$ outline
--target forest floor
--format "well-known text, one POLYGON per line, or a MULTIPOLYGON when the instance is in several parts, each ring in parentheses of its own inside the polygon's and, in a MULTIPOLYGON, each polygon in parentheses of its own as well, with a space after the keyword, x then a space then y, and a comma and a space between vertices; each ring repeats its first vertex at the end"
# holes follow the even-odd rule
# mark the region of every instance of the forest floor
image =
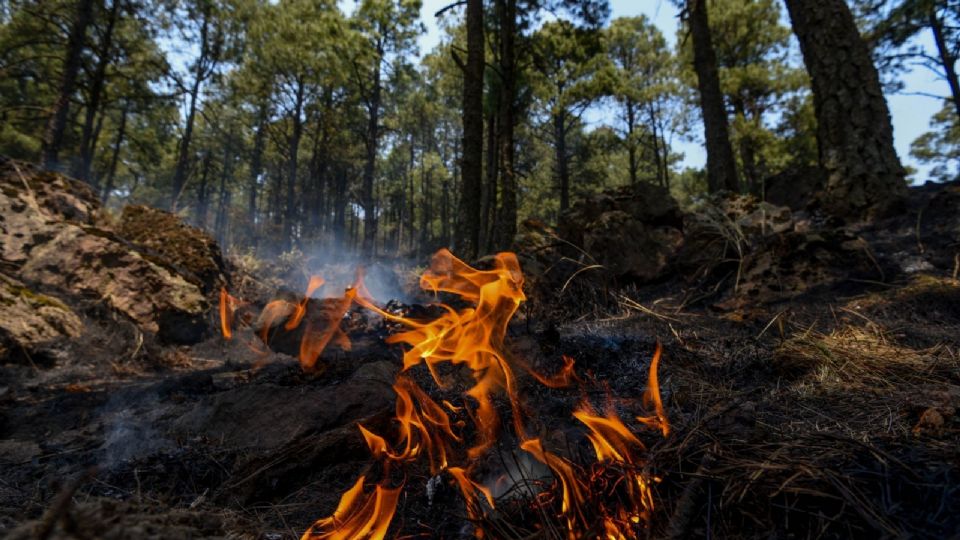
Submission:
MULTIPOLYGON (((588 391, 616 395, 619 410, 638 411, 657 341, 663 345, 659 382, 672 433, 642 432, 649 475, 662 479, 653 488, 655 509, 644 537, 833 538, 868 537, 960 538, 960 287, 954 267, 933 264, 901 272, 886 271, 883 280, 844 279, 772 302, 722 304, 703 299, 704 282, 693 284, 677 276, 609 292, 607 285, 581 283, 578 297, 560 301, 561 310, 585 314, 579 317, 548 316, 545 309, 521 309, 508 331, 507 349, 542 373, 559 372, 564 354, 575 359, 577 372, 598 384, 588 391)), ((251 329, 240 329, 231 341, 213 335, 194 345, 163 346, 121 319, 79 306, 86 332, 67 358, 45 365, 26 362, 0 364, 0 533, 9 538, 298 538, 314 520, 331 514, 340 496, 373 463, 356 423, 380 432, 390 429, 395 397, 391 388, 403 351, 382 341, 390 329, 376 319, 358 315, 350 330, 351 350, 327 350, 320 373, 304 373, 296 359, 281 353, 260 354, 247 345, 256 340, 251 329)), ((471 536, 462 501, 452 488, 427 496, 430 473, 425 466, 411 466, 390 534, 408 538, 458 538, 471 536)), ((584 393, 576 389, 549 389, 522 375, 518 382, 533 430, 568 447, 572 460, 591 448, 569 415, 584 393)), ((936 261, 954 259, 958 244, 921 238, 909 217, 857 231, 868 240, 880 267, 906 250, 942 250, 936 261)), ((505 435, 479 468, 492 474, 522 460, 511 437, 505 435)), ((511 537, 551 537, 520 518, 511 537)), ((434 399, 454 399, 464 388, 455 382, 450 389, 430 392, 434 399)), ((418 368, 413 374, 429 390, 429 377, 418 368)))

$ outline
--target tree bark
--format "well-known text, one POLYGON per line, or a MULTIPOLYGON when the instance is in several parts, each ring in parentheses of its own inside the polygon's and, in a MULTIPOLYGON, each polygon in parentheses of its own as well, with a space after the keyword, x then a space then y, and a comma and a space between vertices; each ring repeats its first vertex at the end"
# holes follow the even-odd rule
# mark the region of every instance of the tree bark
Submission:
POLYGON ((305 98, 305 86, 303 81, 297 81, 297 86, 295 90, 295 97, 294 108, 291 114, 292 126, 292 132, 289 141, 288 154, 285 214, 284 218, 283 243, 285 251, 289 251, 293 245, 293 225, 297 218, 297 210, 296 185, 298 169, 298 160, 299 148, 303 130, 302 112, 305 98))
POLYGON ((363 175, 361 202, 364 212, 364 225, 362 243, 362 251, 365 256, 371 258, 376 255, 377 222, 374 183, 376 171, 376 162, 379 140, 379 120, 382 94, 381 65, 384 53, 382 44, 378 44, 376 58, 373 71, 373 79, 368 104, 368 119, 366 149, 366 158, 363 175))
POLYGON ((210 196, 209 191, 209 175, 212 158, 211 151, 205 152, 200 177, 200 182, 197 191, 197 203, 195 219, 195 225, 199 228, 206 230, 208 218, 209 200, 210 196))
POLYGON ((485 50, 484 37, 483 0, 467 0, 466 15, 467 45, 467 57, 464 69, 463 94, 463 126, 461 166, 461 188, 459 208, 460 216, 460 230, 457 235, 457 249, 461 256, 469 260, 479 255, 483 225, 482 215, 483 161, 483 97, 485 50))
POLYGON ((263 171, 263 165, 262 160, 265 142, 265 133, 268 109, 266 103, 261 103, 258 111, 257 126, 254 136, 250 167, 249 190, 247 204, 248 225, 251 232, 250 237, 254 247, 257 242, 257 217, 258 209, 257 204, 259 188, 259 179, 263 171))
POLYGON ((637 146, 634 137, 634 131, 636 127, 636 109, 635 105, 631 99, 627 99, 625 106, 627 125, 627 131, 625 139, 628 152, 628 172, 631 185, 636 185, 638 181, 638 167, 637 146))
POLYGON ((58 96, 46 126, 41 160, 44 167, 50 169, 59 169, 59 156, 64 140, 71 98, 75 89, 77 76, 80 68, 82 54, 86 43, 86 32, 93 18, 94 0, 77 0, 75 13, 67 43, 66 55, 58 91, 58 96))
POLYGON ((119 160, 119 156, 126 129, 127 119, 129 108, 129 103, 125 102, 121 113, 121 117, 117 132, 107 178, 100 197, 103 205, 106 206, 110 195, 114 187, 115 175, 119 160))
POLYGON ((867 218, 881 216, 897 209, 905 192, 904 172, 893 145, 893 132, 888 108, 882 92, 878 73, 872 61, 869 49, 859 34, 854 18, 844 0, 786 0, 794 32, 798 38, 806 67, 811 78, 817 122, 817 135, 820 164, 827 174, 827 185, 819 200, 826 211, 841 218, 867 218))
POLYGON ((170 208, 171 212, 176 212, 178 200, 185 186, 189 169, 189 156, 200 88, 203 81, 208 51, 208 39, 210 14, 205 11, 201 27, 200 55, 197 60, 194 80, 189 95, 189 103, 184 132, 178 148, 178 155, 172 183, 170 208))
POLYGON ((480 252, 489 252, 493 250, 493 239, 495 232, 494 225, 496 221, 495 216, 497 205, 498 163, 497 158, 498 154, 497 149, 497 116, 495 110, 492 106, 486 120, 487 126, 487 136, 486 177, 482 191, 481 217, 480 252))
POLYGON ((500 107, 499 124, 500 192, 501 200, 498 215, 496 249, 505 249, 512 243, 517 231, 518 199, 518 188, 515 170, 514 132, 516 109, 516 55, 515 48, 516 34, 517 0, 497 0, 500 37, 500 69, 502 80, 499 103, 500 107))
POLYGON ((559 209, 561 214, 570 207, 570 181, 566 143, 566 134, 567 130, 565 114, 562 110, 554 113, 554 117, 553 121, 554 125, 555 150, 556 172, 559 185, 560 199, 560 205, 559 209))
POLYGON ((707 0, 688 0, 687 12, 694 51, 694 68, 697 75, 707 152, 707 170, 708 188, 711 193, 724 189, 736 192, 739 188, 735 160, 730 141, 727 115, 720 86, 716 55, 712 42, 708 19, 707 0))

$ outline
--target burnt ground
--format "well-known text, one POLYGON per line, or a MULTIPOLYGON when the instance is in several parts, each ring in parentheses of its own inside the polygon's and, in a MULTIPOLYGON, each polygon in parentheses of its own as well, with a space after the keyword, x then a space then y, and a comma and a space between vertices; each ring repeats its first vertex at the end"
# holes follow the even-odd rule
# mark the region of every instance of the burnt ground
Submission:
MULTIPOLYGON (((672 432, 666 439, 631 422, 647 445, 647 472, 662 479, 654 488, 656 507, 650 527, 637 535, 654 538, 835 538, 868 537, 960 538, 960 285, 956 278, 957 243, 911 214, 856 231, 870 244, 878 275, 834 280, 779 299, 730 302, 730 279, 723 269, 695 282, 675 275, 650 285, 617 287, 580 280, 549 298, 535 297, 512 323, 507 343, 513 356, 548 374, 560 369, 562 353, 573 357, 586 385, 573 389, 547 389, 526 376, 519 377, 530 429, 577 461, 590 458, 590 447, 569 412, 585 396, 600 404, 609 390, 625 420, 645 411, 640 399, 657 340, 665 347, 659 377, 672 432)), ((80 306, 88 332, 52 365, 10 364, 0 366, 0 532, 8 538, 297 538, 317 518, 330 515, 340 496, 362 474, 378 474, 355 424, 359 422, 377 432, 389 432, 394 400, 390 386, 400 364, 400 349, 382 344, 388 330, 375 321, 354 328, 352 351, 329 350, 321 373, 304 373, 295 359, 279 353, 259 354, 244 343, 256 341, 248 329, 227 342, 215 336, 190 347, 163 347, 131 325, 80 306)), ((407 481, 390 534, 410 538, 469 538, 464 508, 447 477, 430 503, 425 493, 430 471, 417 466, 399 472, 407 481)), ((490 479, 524 460, 508 433, 479 466, 478 478, 490 479)), ((517 499, 503 501, 502 520, 512 521, 513 537, 547 538, 517 499)), ((435 399, 457 400, 466 380, 461 372, 444 373, 451 386, 440 393, 419 367, 412 374, 435 399)))

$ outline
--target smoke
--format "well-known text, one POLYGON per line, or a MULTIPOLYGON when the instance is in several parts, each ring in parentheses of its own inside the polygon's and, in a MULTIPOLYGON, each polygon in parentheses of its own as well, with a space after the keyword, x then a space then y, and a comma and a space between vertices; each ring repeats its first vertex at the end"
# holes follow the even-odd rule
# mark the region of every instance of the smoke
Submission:
POLYGON ((539 492, 538 481, 547 478, 551 478, 551 473, 548 467, 525 452, 520 453, 513 453, 504 460, 506 464, 506 470, 499 475, 488 477, 483 483, 490 491, 495 500, 505 496, 509 498, 532 498, 539 492))
POLYGON ((173 449, 175 445, 172 441, 164 437, 155 427, 158 416, 164 408, 158 406, 160 397, 155 393, 139 394, 131 392, 122 392, 113 396, 102 408, 101 417, 104 432, 103 453, 100 466, 105 469, 110 469, 131 461, 173 449))

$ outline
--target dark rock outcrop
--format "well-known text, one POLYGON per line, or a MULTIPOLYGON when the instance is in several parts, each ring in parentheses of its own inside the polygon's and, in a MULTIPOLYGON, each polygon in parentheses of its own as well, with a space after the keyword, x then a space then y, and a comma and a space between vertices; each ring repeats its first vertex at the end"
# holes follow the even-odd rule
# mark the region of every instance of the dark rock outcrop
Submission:
POLYGON ((591 260, 586 262, 602 265, 609 274, 617 278, 636 281, 647 281, 655 279, 666 269, 669 261, 682 242, 682 214, 677 203, 665 188, 646 183, 598 194, 578 202, 561 217, 558 233, 565 241, 581 248, 591 260))

